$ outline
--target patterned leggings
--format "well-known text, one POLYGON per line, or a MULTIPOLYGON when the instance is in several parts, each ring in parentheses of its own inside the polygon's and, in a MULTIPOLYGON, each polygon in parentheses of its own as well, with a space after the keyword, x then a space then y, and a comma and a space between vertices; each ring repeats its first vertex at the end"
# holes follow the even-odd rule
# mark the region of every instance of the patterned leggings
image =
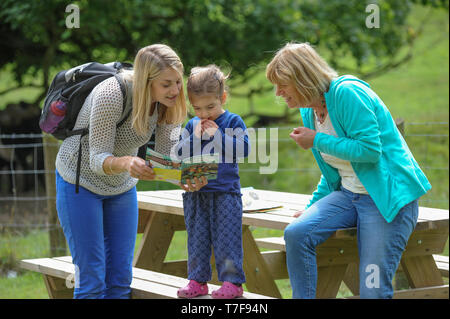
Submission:
POLYGON ((206 282, 211 280, 212 272, 210 263, 211 253, 211 247, 213 247, 219 281, 223 282, 227 281, 237 284, 245 283, 245 275, 243 269, 242 226, 242 202, 240 194, 217 192, 198 192, 187 192, 183 193, 184 214, 188 238, 188 279, 200 282, 206 282))

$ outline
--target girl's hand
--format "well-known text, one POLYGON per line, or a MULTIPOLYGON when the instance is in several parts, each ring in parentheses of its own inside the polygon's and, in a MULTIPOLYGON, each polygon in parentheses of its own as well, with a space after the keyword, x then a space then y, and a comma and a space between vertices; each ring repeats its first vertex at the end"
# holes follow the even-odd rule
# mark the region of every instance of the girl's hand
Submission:
POLYGON ((313 145, 313 144, 316 133, 316 131, 310 129, 305 127, 298 127, 293 129, 289 136, 301 147, 304 149, 308 149, 314 146, 313 145))
POLYGON ((203 121, 202 122, 202 134, 206 133, 207 134, 210 136, 214 136, 218 128, 218 126, 214 121, 210 120, 205 120, 203 121))
POLYGON ((154 180, 156 176, 154 172, 150 166, 146 164, 145 160, 139 157, 129 157, 128 165, 127 166, 127 170, 132 177, 137 178, 141 180, 154 180))
POLYGON ((293 214, 293 217, 297 218, 304 213, 304 210, 299 210, 301 211, 298 211, 293 214))
POLYGON ((194 128, 193 132, 195 137, 199 139, 201 139, 202 133, 203 135, 203 130, 202 125, 203 119, 202 121, 198 121, 197 125, 194 128))
POLYGON ((189 179, 186 180, 187 184, 188 185, 180 183, 178 185, 184 190, 188 192, 192 192, 200 190, 203 186, 205 186, 208 182, 205 176, 203 176, 199 179, 196 177, 194 177, 194 184, 192 184, 190 179, 189 179))

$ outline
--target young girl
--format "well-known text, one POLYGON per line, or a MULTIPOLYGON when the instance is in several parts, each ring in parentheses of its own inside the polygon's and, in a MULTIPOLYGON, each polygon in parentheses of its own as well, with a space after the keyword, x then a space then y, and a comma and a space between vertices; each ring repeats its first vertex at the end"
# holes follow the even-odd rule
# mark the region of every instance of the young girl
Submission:
POLYGON ((226 76, 216 65, 209 65, 205 67, 197 67, 193 68, 187 82, 188 97, 196 116, 187 123, 178 146, 178 154, 183 158, 195 155, 217 153, 221 154, 221 159, 216 180, 211 180, 199 190, 192 192, 185 188, 187 192, 183 193, 183 199, 185 220, 188 237, 188 274, 189 284, 185 287, 178 290, 178 297, 189 298, 208 294, 207 281, 211 280, 211 270, 210 259, 212 246, 214 251, 219 280, 224 283, 221 288, 212 292, 212 297, 226 299, 240 297, 243 293, 242 285, 245 281, 245 276, 243 268, 242 227, 242 205, 237 160, 247 156, 250 148, 246 131, 246 127, 240 116, 223 109, 227 96, 225 85, 226 76), (194 146, 201 145, 201 149, 194 146))

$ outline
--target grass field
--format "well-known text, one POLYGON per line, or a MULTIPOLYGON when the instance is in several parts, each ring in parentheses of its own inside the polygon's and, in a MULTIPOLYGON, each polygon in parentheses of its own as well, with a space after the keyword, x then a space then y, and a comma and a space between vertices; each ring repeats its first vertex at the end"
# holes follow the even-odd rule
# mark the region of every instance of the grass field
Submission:
MULTIPOLYGON (((436 11, 415 48, 415 57, 406 64, 368 82, 388 106, 394 118, 403 118, 406 122, 406 139, 414 155, 431 182, 433 189, 421 199, 420 205, 449 209, 449 174, 448 170, 449 150, 448 126, 449 110, 449 61, 448 14, 436 11)), ((0 233, 0 298, 48 298, 46 290, 40 275, 35 273, 22 271, 14 267, 19 259, 44 257, 49 255, 48 232, 34 230, 19 235, 6 231, 0 233)), ((278 144, 278 170, 276 174, 262 175, 253 173, 262 165, 245 163, 240 166, 242 186, 309 194, 314 190, 320 175, 310 151, 301 150, 288 140, 289 129, 279 129, 278 144)), ((273 97, 275 92, 269 92, 254 99, 255 108, 259 113, 270 114, 283 114, 285 105, 273 97)), ((174 243, 170 248, 168 260, 187 258, 185 232, 176 232, 174 243)), ((240 114, 246 114, 249 110, 248 100, 234 96, 232 91, 228 105, 230 111, 240 114)), ((31 99, 39 93, 32 89, 24 89, 2 97, 2 103, 12 101, 31 99)), ((139 183, 139 189, 169 189, 172 185, 161 183, 139 183)), ((263 69, 259 75, 245 86, 234 90, 238 93, 248 87, 253 87, 265 81, 263 69)), ((264 229, 252 229, 256 237, 283 235, 281 231, 271 231, 264 229)), ((288 280, 278 281, 284 298, 290 298, 291 291, 288 280)), ((4 89, 10 79, 8 73, 2 72, 0 83, 0 90, 4 89)), ((418 22, 424 14, 422 10, 416 9, 411 19, 418 22)), ((293 117, 291 121, 280 126, 291 127, 300 121, 299 115, 293 117)), ((339 297, 348 295, 348 290, 342 286, 339 297)), ((444 254, 448 256, 448 241, 444 254)), ((250 120, 247 126, 252 127, 250 120)), ((140 242, 140 234, 136 241, 140 242)))

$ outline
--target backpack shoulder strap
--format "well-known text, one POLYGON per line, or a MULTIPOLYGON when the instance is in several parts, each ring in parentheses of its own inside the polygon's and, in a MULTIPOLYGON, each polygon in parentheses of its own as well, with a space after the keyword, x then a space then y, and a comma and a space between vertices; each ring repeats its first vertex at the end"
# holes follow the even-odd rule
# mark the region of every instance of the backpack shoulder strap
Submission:
MULTIPOLYGON (((120 127, 126 120, 131 113, 132 109, 132 82, 130 81, 126 81, 120 74, 116 74, 116 78, 118 81, 121 88, 124 99, 122 116, 117 125, 117 127, 120 127)), ((138 149, 138 153, 137 156, 141 158, 145 159, 145 155, 148 142, 147 142, 138 149)))
POLYGON ((125 80, 120 74, 116 74, 115 77, 117 80, 120 86, 122 92, 123 98, 123 108, 122 115, 116 127, 120 127, 127 119, 131 113, 132 109, 132 82, 130 81, 125 80))

